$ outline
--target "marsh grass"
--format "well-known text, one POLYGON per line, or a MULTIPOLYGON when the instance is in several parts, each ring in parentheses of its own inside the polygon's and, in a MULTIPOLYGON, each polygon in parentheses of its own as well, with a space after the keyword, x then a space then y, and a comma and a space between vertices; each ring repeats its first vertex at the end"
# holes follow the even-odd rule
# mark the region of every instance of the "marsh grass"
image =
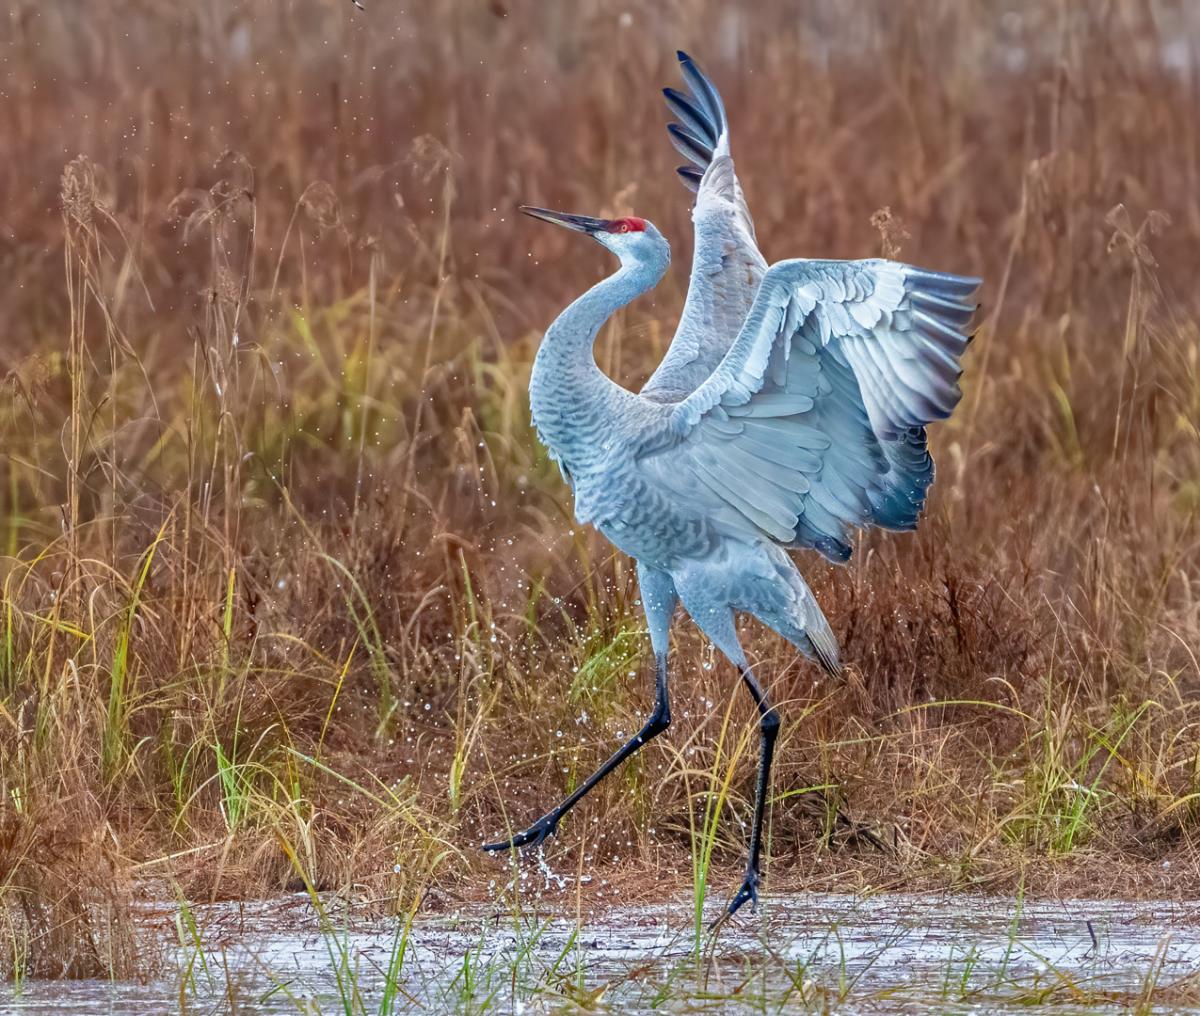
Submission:
MULTIPOLYGON (((247 1002, 272 1005, 271 1011, 368 1013, 437 1011, 468 1013, 565 1008, 572 1011, 828 1012, 836 1008, 889 1011, 1114 1012, 1191 1011, 1200 1001, 1195 975, 1169 934, 1158 939, 1148 927, 1130 935, 1130 909, 1096 900, 1099 935, 1093 930, 1090 950, 1062 929, 1091 906, 1027 916, 1018 906, 1008 924, 997 920, 1007 903, 974 898, 959 912, 930 898, 925 909, 936 913, 928 925, 912 910, 913 898, 889 896, 880 901, 815 897, 821 917, 736 933, 736 946, 694 960, 686 914, 679 909, 654 932, 637 931, 646 908, 625 909, 584 927, 568 918, 533 915, 479 918, 480 910, 435 921, 407 916, 373 937, 354 906, 333 915, 319 896, 312 902, 312 918, 300 920, 309 958, 275 970, 263 960, 253 985, 240 987, 247 1002), (328 950, 328 963, 312 963, 312 953, 328 950), (1108 944, 1110 924, 1121 942, 1108 944), (893 914, 890 900, 906 902, 893 914)), ((805 898, 781 902, 804 910, 805 898)), ((286 935, 298 934, 294 912, 286 935)))
MULTIPOLYGON (((623 12, 588 1, 548 16, 536 5, 429 4, 418 14, 301 0, 263 12, 231 4, 118 3, 80 17, 59 6, 19 2, 7 16, 0 111, 0 365, 8 396, 0 410, 3 576, 0 606, 0 886, 6 975, 129 976, 147 965, 127 907, 134 882, 168 878, 187 901, 342 889, 397 915, 477 893, 507 870, 472 847, 568 793, 649 710, 648 655, 631 564, 572 521, 569 493, 532 434, 524 390, 543 326, 606 268, 599 252, 513 219, 519 202, 652 216, 686 262, 690 234, 657 99, 677 45, 693 49, 725 91, 742 176, 767 255, 895 256, 988 279, 962 410, 934 433, 940 478, 919 534, 864 537, 849 568, 802 562, 846 650, 848 681, 827 687, 781 642, 749 624, 743 638, 784 711, 771 812, 770 884, 1037 886, 1154 893, 1193 885, 1200 795, 1196 647, 1200 642, 1200 317, 1192 270, 1200 229, 1194 54, 1178 52, 1194 13, 1169 1, 1079 9, 1044 3, 1003 15, 988 4, 762 5, 737 15, 702 0, 623 12)), ((754 764, 752 708, 691 626, 674 634, 673 730, 586 800, 546 851, 552 868, 597 875, 577 892, 588 908, 692 885, 696 906, 737 879, 754 764)), ((601 339, 600 362, 635 387, 669 342, 687 274, 680 264, 654 296, 629 308, 601 339)))

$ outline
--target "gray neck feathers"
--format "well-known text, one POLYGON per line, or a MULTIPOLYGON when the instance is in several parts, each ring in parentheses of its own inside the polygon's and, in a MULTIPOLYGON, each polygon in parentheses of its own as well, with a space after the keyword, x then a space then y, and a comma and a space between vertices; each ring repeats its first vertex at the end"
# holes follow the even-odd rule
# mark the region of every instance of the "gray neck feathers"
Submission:
POLYGON ((602 457, 621 415, 622 404, 637 397, 611 381, 596 364, 592 348, 603 324, 614 312, 656 284, 666 268, 630 262, 577 298, 549 327, 536 356, 530 380, 530 399, 533 421, 542 440, 554 456, 574 474, 602 457))

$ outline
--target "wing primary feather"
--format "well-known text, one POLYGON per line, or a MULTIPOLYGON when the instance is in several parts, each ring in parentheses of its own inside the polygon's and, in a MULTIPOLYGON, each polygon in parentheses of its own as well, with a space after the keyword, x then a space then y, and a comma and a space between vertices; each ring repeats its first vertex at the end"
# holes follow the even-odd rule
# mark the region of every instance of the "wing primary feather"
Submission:
POLYGON ((967 341, 966 336, 934 316, 929 315, 920 310, 914 309, 912 313, 914 323, 922 334, 949 351, 959 354, 965 349, 967 341))
POLYGON ((909 293, 910 302, 916 307, 953 325, 961 327, 966 325, 976 312, 978 306, 966 304, 918 290, 909 293))
POLYGON ((690 99, 674 89, 669 87, 662 90, 669 108, 678 119, 711 147, 715 147, 718 140, 716 128, 709 118, 692 103, 690 99))
POLYGON ((899 418, 899 422, 906 424, 922 422, 922 417, 932 412, 950 413, 940 402, 935 401, 936 393, 930 390, 931 386, 914 387, 902 371, 897 369, 897 364, 879 341, 858 340, 858 350, 861 355, 870 359, 874 365, 878 377, 886 387, 895 404, 908 413, 908 417, 899 418))
POLYGON ((909 266, 904 271, 905 278, 918 284, 921 289, 934 294, 953 297, 965 297, 971 295, 981 285, 982 279, 930 271, 909 266))
POLYGON ((703 174, 693 166, 680 166, 676 171, 679 176, 686 187, 693 192, 698 192, 703 174))
POLYGON ((677 55, 685 81, 695 97, 705 106, 716 126, 719 135, 726 132, 727 124, 723 104, 716 89, 688 55, 682 51, 678 51, 677 55))
POLYGON ((708 147, 696 136, 677 124, 672 123, 667 126, 670 139, 677 151, 702 169, 707 167, 712 159, 712 149, 708 147))

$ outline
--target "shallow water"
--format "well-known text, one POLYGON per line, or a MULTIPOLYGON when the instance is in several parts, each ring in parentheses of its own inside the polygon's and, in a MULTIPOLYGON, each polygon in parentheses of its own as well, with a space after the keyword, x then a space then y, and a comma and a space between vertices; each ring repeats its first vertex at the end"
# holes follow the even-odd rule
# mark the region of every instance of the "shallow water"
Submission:
POLYGON ((725 925, 715 942, 704 935, 698 961, 689 903, 617 908, 579 922, 552 914, 574 910, 573 892, 556 908, 543 901, 540 916, 515 917, 484 906, 465 907, 453 916, 419 917, 406 941, 395 921, 361 921, 329 904, 325 920, 301 897, 250 906, 196 908, 205 948, 175 948, 160 979, 146 985, 100 982, 30 982, 0 998, 0 1014, 108 1013, 117 1016, 171 1013, 499 1012, 532 1014, 594 1007, 594 1011, 710 1013, 758 1012, 987 1013, 1043 1011, 1061 1013, 1200 1012, 1200 905, 1112 900, 1022 901, 1002 897, 914 895, 845 896, 820 894, 773 897, 760 916, 725 925), (405 943, 397 977, 386 974, 401 943, 405 943), (387 984, 393 985, 392 1009, 385 1008, 387 984))

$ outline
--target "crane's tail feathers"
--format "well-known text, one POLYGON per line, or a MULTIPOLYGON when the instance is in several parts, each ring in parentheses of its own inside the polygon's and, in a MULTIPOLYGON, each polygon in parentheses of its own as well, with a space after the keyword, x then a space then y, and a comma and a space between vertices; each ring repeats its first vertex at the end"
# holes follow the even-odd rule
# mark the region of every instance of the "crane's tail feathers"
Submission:
POLYGON ((809 656, 815 659, 827 673, 836 677, 841 672, 837 639, 809 586, 791 558, 778 546, 767 544, 762 546, 774 568, 774 580, 760 592, 759 609, 750 609, 759 619, 786 638, 809 656))
POLYGON ((698 168, 682 167, 677 170, 685 186, 694 192, 698 189, 703 172, 709 166, 722 139, 728 132, 728 125, 722 100, 716 88, 688 55, 680 51, 678 55, 682 73, 690 95, 671 88, 664 88, 663 93, 668 107, 680 123, 668 124, 668 130, 672 143, 680 153, 698 168))
POLYGON ((824 639, 813 639, 810 634, 810 640, 813 645, 814 653, 818 663, 826 673, 833 677, 841 677, 842 669, 838 656, 837 644, 831 641, 827 646, 824 639))
POLYGON ((824 615, 816 606, 814 601, 805 633, 813 651, 813 655, 824 671, 834 677, 840 676, 841 668, 837 641, 824 615))

